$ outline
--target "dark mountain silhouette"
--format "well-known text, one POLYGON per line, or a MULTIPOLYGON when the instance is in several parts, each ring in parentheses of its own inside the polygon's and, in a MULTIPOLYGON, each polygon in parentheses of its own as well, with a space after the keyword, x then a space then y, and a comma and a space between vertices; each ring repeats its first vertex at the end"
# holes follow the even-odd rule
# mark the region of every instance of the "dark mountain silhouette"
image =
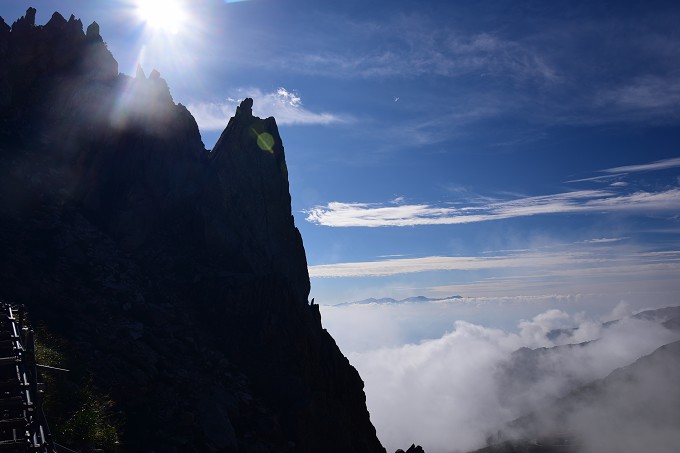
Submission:
POLYGON ((254 118, 251 99, 243 100, 212 152, 205 151, 195 119, 183 105, 175 104, 165 81, 155 69, 147 79, 140 67, 135 78, 118 73, 118 66, 93 22, 84 33, 82 23, 72 16, 67 20, 56 12, 45 26, 36 25, 34 8, 10 27, 0 19, 0 296, 9 301, 27 305, 33 316, 67 341, 97 386, 110 394, 125 420, 122 451, 383 452, 366 409, 362 380, 321 325, 318 307, 306 301, 310 290, 304 247, 292 216, 284 150, 274 118, 254 118))

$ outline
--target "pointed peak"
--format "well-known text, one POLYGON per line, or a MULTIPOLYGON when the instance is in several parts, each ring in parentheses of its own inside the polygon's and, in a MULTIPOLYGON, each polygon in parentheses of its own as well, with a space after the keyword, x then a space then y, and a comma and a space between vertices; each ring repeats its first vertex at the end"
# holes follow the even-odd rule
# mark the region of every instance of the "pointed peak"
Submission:
POLYGON ((66 23, 66 19, 58 12, 54 12, 50 20, 47 24, 53 23, 64 24, 66 23))
POLYGON ((35 27, 36 8, 29 7, 26 12, 25 16, 23 16, 13 23, 12 28, 13 31, 22 31, 30 29, 35 27))
POLYGON ((26 12, 25 18, 29 26, 35 26, 35 19, 37 10, 33 7, 29 7, 26 12))
POLYGON ((102 43, 103 39, 100 34, 100 28, 99 24, 95 21, 93 21, 87 28, 86 32, 86 36, 89 41, 98 41, 102 43))
POLYGON ((146 79, 146 76, 141 65, 142 64, 138 64, 136 70, 136 76, 134 76, 138 79, 146 79))
POLYGON ((247 98, 242 101, 240 105, 237 109, 236 114, 239 115, 252 116, 253 99, 251 98, 247 98))
POLYGON ((71 14, 68 21, 69 26, 73 27, 81 31, 81 33, 83 29, 83 25, 81 20, 76 18, 73 14, 71 14))

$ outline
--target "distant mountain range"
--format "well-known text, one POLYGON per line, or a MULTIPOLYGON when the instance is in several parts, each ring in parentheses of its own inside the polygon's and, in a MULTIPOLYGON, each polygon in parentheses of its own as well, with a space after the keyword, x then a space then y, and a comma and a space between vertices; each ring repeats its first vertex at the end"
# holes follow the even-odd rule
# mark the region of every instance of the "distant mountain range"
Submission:
POLYGON ((415 303, 419 303, 438 302, 457 299, 462 299, 462 296, 458 295, 441 298, 430 298, 423 296, 416 296, 398 300, 393 298, 370 298, 358 301, 337 304, 334 306, 362 305, 375 304, 392 304, 415 303))

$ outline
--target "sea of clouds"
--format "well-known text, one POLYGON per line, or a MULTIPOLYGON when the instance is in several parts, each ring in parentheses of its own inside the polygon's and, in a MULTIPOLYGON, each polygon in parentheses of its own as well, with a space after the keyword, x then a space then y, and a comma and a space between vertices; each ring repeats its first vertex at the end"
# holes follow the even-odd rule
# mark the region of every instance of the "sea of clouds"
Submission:
MULTIPOLYGON (((629 303, 609 304, 609 312, 594 316, 578 311, 580 299, 551 298, 432 302, 424 304, 354 305, 322 307, 324 323, 364 380, 368 408, 379 437, 389 452, 415 443, 421 444, 428 453, 470 451, 483 447, 502 432, 508 436, 507 423, 533 412, 549 408, 552 402, 583 385, 605 377, 618 368, 626 366, 651 353, 661 346, 680 339, 680 333, 666 328, 656 322, 625 317, 632 312, 629 303), (620 318, 624 319, 605 328, 601 322, 620 318), (551 348, 532 353, 521 348, 551 348), (567 345, 588 342, 580 347, 567 345)), ((680 429, 653 428, 664 424, 645 422, 642 415, 635 425, 649 438, 664 439, 667 444, 680 440, 680 429)), ((584 416, 571 421, 569 427, 586 447, 587 439, 602 439, 586 429, 595 423, 577 423, 573 421, 588 419, 584 416)), ((658 388, 658 393, 680 398, 680 390, 665 388, 658 388)), ((600 408, 596 416, 611 420, 614 415, 600 408)), ((582 413, 592 415, 594 408, 579 408, 582 413)), ((556 431, 568 427, 552 427, 556 431)), ((603 407, 618 407, 612 403, 603 407)))

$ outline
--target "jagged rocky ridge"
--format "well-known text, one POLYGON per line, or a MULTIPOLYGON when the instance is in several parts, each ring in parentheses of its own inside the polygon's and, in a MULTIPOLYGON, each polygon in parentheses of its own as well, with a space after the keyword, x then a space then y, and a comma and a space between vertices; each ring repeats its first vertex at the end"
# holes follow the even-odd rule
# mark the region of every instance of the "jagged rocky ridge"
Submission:
POLYGON ((110 393, 125 419, 123 451, 383 452, 366 409, 362 380, 321 325, 318 307, 308 305, 309 282, 304 248, 291 214, 284 150, 274 118, 262 119, 252 116, 252 100, 244 100, 211 153, 204 149, 196 122, 184 105, 175 104, 166 83, 155 70, 147 79, 142 70, 133 78, 120 73, 94 22, 84 33, 82 23, 73 16, 67 20, 56 12, 45 26, 36 25, 34 8, 11 26, 0 22, 0 298, 27 305, 35 317, 65 339, 99 387, 110 393))

